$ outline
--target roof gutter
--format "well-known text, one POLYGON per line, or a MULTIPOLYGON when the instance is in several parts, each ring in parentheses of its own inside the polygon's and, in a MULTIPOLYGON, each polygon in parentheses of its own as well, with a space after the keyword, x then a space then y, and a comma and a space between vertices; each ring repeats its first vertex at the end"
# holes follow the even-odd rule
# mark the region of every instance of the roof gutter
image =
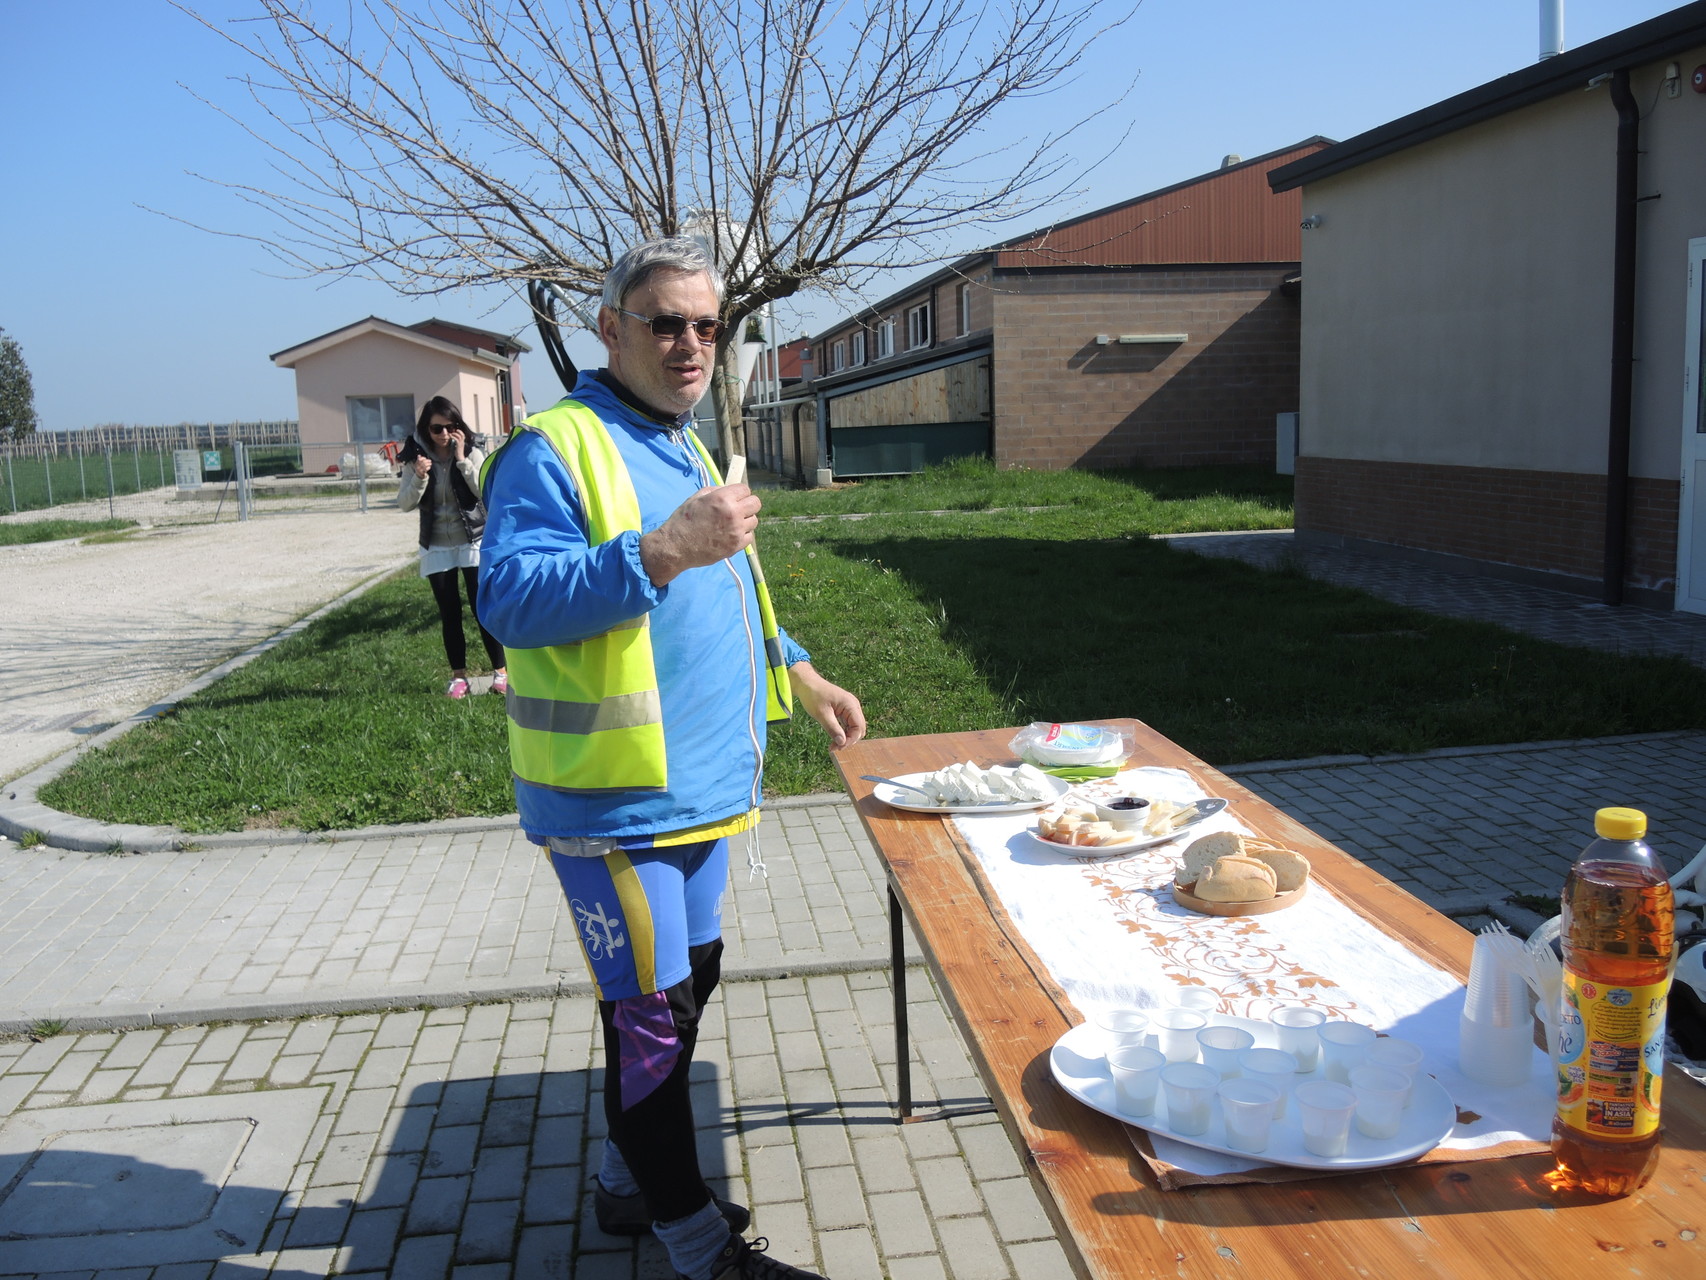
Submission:
POLYGON ((1629 87, 1630 71, 1622 67, 1613 73, 1610 84, 1611 98, 1618 114, 1615 187, 1614 257, 1612 291, 1610 396, 1606 485, 1602 603, 1611 606, 1622 605, 1627 554, 1627 497, 1630 460, 1636 291, 1637 226, 1639 155, 1639 110, 1629 87))

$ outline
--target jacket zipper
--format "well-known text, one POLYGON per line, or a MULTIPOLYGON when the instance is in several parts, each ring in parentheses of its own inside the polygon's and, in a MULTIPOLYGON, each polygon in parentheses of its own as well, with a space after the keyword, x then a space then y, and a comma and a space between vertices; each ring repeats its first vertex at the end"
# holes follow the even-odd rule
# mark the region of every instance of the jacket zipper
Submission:
MULTIPOLYGON (((755 725, 759 709, 760 683, 757 658, 757 645, 753 634, 751 614, 748 608, 744 584, 732 556, 722 562, 734 580, 741 605, 742 622, 748 642, 747 651, 749 658, 749 701, 747 728, 753 751, 753 778, 749 793, 751 806, 756 809, 761 803, 762 753, 755 725)), ((687 444, 682 427, 670 428, 670 439, 683 450, 703 488, 710 485, 710 479, 696 450, 687 444)))

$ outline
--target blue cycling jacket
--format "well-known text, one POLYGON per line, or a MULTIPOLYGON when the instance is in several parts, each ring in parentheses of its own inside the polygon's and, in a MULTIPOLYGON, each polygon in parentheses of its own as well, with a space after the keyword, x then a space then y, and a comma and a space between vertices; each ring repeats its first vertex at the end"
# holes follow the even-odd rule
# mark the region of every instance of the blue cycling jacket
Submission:
MULTIPOLYGON (((535 433, 520 430, 491 461, 484 486, 488 518, 482 543, 478 612, 483 625, 505 646, 536 648, 576 642, 648 612, 663 719, 668 775, 667 790, 574 795, 514 779, 520 825, 531 836, 625 837, 661 834, 735 818, 760 804, 765 739, 765 663, 756 593, 745 555, 686 571, 663 588, 654 587, 640 562, 639 537, 655 529, 710 480, 685 434, 689 418, 662 421, 621 399, 601 373, 580 376, 571 397, 597 412, 611 433, 633 482, 641 510, 641 529, 591 547, 571 477, 551 446, 535 433)), ((780 636, 787 665, 809 660, 809 655, 783 631, 780 636)))

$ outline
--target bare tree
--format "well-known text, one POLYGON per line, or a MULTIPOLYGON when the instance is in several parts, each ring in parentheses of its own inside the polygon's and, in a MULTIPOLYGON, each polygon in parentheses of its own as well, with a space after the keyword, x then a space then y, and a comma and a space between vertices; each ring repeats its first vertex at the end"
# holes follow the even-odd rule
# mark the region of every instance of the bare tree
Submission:
POLYGON ((373 277, 415 296, 495 283, 526 290, 542 326, 588 320, 608 265, 635 240, 682 233, 704 238, 729 279, 714 389, 724 456, 741 448, 735 349, 745 316, 803 289, 855 287, 874 272, 937 260, 950 232, 1031 215, 1058 192, 1065 166, 1060 132, 1013 143, 993 138, 1000 107, 1062 86, 1091 42, 1125 20, 1125 8, 1103 21, 1103 8, 1138 0, 762 0, 697 0, 654 7, 650 0, 356 0, 334 21, 303 0, 257 0, 257 18, 223 27, 193 14, 250 55, 258 70, 239 78, 253 106, 217 106, 271 150, 276 183, 224 184, 277 219, 267 233, 248 233, 295 271, 373 277))

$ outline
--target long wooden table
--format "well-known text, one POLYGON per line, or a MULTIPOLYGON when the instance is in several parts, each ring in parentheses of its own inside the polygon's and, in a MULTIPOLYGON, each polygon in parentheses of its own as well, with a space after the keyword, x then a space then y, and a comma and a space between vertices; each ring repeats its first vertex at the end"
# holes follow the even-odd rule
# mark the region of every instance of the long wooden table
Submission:
MULTIPOLYGON (((1237 1277, 1241 1280, 1408 1277, 1706 1277, 1706 1090, 1672 1068, 1664 1091, 1665 1148, 1658 1173, 1643 1191, 1619 1201, 1553 1194, 1540 1179, 1552 1163, 1545 1155, 1455 1164, 1413 1165, 1277 1185, 1242 1184, 1162 1191, 1132 1145, 1125 1126, 1078 1103, 1055 1084, 1047 1066, 1050 1047, 1081 1016, 1049 977, 998 903, 950 818, 895 810, 876 800, 862 774, 897 776, 967 760, 982 765, 1011 762, 1012 729, 862 741, 837 759, 866 829, 884 861, 892 895, 905 911, 992 1099, 1039 1190, 1077 1272, 1084 1277, 1237 1277)), ((1131 764, 1183 768, 1211 795, 1228 797, 1239 820, 1255 832, 1308 855, 1315 875, 1380 928, 1464 980, 1473 935, 1140 722, 1108 721, 1136 728, 1138 747, 1131 764)))

